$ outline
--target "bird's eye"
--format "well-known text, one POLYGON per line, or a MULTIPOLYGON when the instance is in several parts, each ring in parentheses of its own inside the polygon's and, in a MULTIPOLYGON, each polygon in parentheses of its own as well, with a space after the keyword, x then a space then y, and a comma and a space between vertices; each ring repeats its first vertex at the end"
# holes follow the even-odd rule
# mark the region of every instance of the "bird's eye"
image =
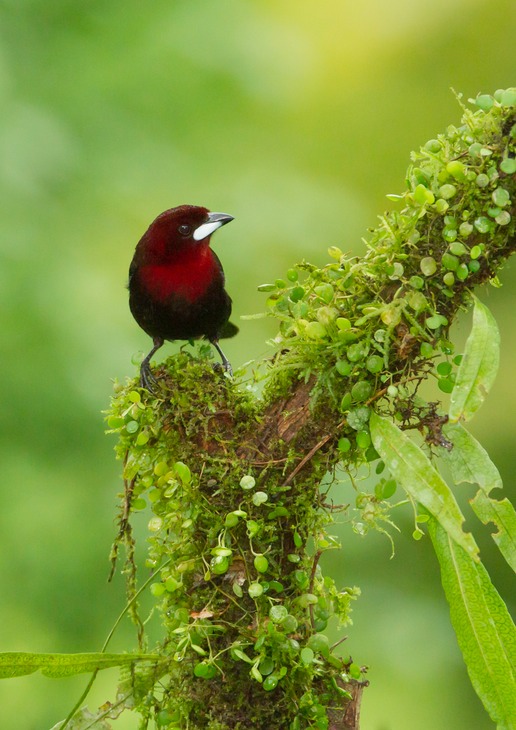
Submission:
POLYGON ((179 226, 178 230, 181 235, 186 236, 190 234, 191 232, 191 228, 188 224, 183 224, 179 226))

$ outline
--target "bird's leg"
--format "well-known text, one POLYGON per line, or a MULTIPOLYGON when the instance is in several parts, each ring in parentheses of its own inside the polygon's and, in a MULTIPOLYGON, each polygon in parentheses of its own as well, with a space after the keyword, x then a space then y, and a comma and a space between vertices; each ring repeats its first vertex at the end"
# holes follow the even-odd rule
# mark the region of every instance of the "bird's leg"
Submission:
POLYGON ((230 363, 224 354, 218 343, 218 340, 214 339, 210 339, 211 344, 213 345, 219 354, 222 361, 222 366, 225 372, 229 373, 229 375, 233 375, 232 367, 230 363))
POLYGON ((150 368, 150 360, 155 353, 164 343, 163 338, 158 337, 154 337, 153 342, 154 346, 142 362, 140 368, 140 386, 147 389, 149 392, 154 393, 153 387, 151 387, 157 383, 157 381, 150 368))

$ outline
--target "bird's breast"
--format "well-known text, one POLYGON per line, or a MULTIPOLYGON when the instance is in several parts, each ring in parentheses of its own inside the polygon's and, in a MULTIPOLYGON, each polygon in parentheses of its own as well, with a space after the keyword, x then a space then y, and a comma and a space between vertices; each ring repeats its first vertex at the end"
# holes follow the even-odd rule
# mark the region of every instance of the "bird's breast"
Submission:
POLYGON ((143 286, 155 299, 164 302, 172 296, 183 298, 190 302, 194 302, 202 296, 214 281, 214 279, 221 278, 221 273, 211 252, 208 248, 206 252, 200 251, 184 256, 180 259, 171 262, 156 264, 148 264, 141 267, 140 272, 140 281, 143 286))

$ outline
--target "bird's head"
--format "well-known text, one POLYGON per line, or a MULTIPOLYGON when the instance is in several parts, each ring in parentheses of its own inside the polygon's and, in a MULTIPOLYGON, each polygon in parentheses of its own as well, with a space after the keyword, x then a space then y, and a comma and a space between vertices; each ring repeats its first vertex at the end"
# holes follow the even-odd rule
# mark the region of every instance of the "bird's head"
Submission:
POLYGON ((189 205, 182 205, 163 212, 155 219, 144 236, 147 251, 159 256, 166 256, 182 250, 201 245, 208 246, 211 236, 217 229, 234 219, 226 213, 210 212, 204 207, 189 205))

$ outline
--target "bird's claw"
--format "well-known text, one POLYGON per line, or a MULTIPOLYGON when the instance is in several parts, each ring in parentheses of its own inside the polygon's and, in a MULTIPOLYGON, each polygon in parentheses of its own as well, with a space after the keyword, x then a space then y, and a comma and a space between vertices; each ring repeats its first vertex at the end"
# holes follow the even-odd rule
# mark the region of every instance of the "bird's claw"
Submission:
POLYGON ((231 365, 225 366, 224 364, 220 363, 214 363, 212 367, 215 372, 220 373, 227 374, 232 377, 233 375, 233 371, 231 367, 231 365))
POLYGON ((222 362, 219 365, 218 363, 214 365, 214 369, 217 370, 223 369, 225 373, 227 373, 231 376, 233 376, 233 371, 230 363, 224 354, 219 345, 217 340, 211 339, 210 341, 217 351, 218 352, 222 362))
POLYGON ((144 388, 150 392, 151 394, 156 395, 156 391, 155 388, 158 384, 158 380, 154 375, 150 367, 150 363, 142 363, 140 371, 140 387, 144 388))
POLYGON ((153 386, 157 386, 158 382, 151 369, 150 365, 152 357, 155 353, 163 344, 163 339, 158 337, 153 337, 153 348, 143 360, 140 367, 140 386, 148 390, 151 394, 156 395, 156 391, 153 386))

